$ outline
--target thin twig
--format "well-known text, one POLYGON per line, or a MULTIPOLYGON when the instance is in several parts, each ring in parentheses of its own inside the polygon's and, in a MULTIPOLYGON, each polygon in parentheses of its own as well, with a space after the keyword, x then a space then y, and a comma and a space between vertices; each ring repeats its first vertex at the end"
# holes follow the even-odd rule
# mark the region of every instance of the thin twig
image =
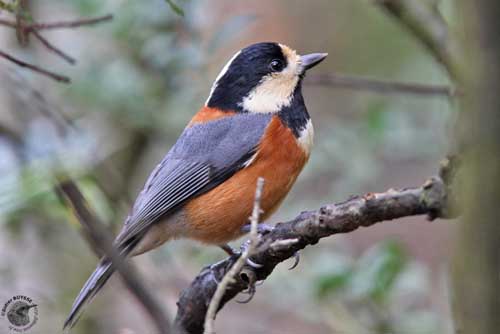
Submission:
POLYGON ((76 63, 76 60, 72 57, 67 54, 60 49, 56 47, 52 44, 45 38, 36 30, 33 30, 32 33, 48 50, 54 53, 62 58, 72 65, 76 63))
MULTIPOLYGON (((96 24, 111 20, 113 19, 113 15, 109 14, 103 16, 94 18, 82 19, 71 21, 50 22, 46 23, 39 23, 23 24, 21 28, 27 31, 27 32, 31 32, 37 30, 62 29, 69 28, 75 28, 77 27, 96 24)), ((17 23, 13 21, 4 19, 0 19, 0 25, 1 25, 15 29, 19 26, 17 23)))
MULTIPOLYGON (((24 20, 21 16, 17 15, 15 22, 10 20, 0 19, 0 25, 1 25, 15 29, 20 43, 23 44, 26 42, 29 35, 31 33, 50 51, 61 57, 69 63, 74 64, 76 60, 52 44, 39 33, 39 30, 70 28, 74 28, 82 26, 98 24, 113 19, 113 15, 109 14, 100 17, 76 20, 72 21, 66 21, 47 23, 36 23, 26 24, 24 20)), ((70 83, 70 78, 44 69, 38 66, 24 62, 4 52, 0 51, 0 56, 5 58, 19 66, 28 68, 36 72, 46 75, 59 82, 70 83)))
POLYGON ((126 262, 113 245, 112 240, 108 232, 98 220, 95 214, 91 211, 89 206, 76 184, 70 179, 66 178, 58 183, 56 187, 57 193, 62 194, 66 202, 73 210, 75 215, 86 230, 93 244, 112 261, 113 265, 118 271, 128 288, 135 296, 148 312, 155 324, 161 334, 166 334, 170 332, 170 322, 153 293, 142 283, 143 281, 135 269, 130 263, 126 262))
POLYGON ((82 26, 85 26, 97 24, 114 19, 112 14, 102 16, 93 18, 82 19, 69 21, 64 21, 44 23, 36 23, 30 24, 25 26, 26 29, 33 30, 44 30, 55 29, 74 28, 82 26))
POLYGON ((252 254, 256 247, 258 242, 258 237, 257 228, 261 211, 260 205, 264 183, 264 178, 259 177, 257 181, 253 210, 250 218, 251 226, 249 243, 238 259, 224 276, 220 283, 219 283, 215 292, 211 300, 205 316, 204 331, 205 334, 215 334, 215 328, 214 323, 216 314, 219 309, 219 306, 229 284, 234 283, 234 278, 242 269, 250 255, 252 254))
POLYGON ((31 70, 39 73, 49 77, 59 82, 68 83, 72 82, 71 81, 69 77, 52 72, 44 69, 38 66, 25 62, 14 57, 0 50, 0 57, 2 57, 22 67, 28 68, 31 70))
POLYGON ((461 94, 455 88, 443 85, 433 85, 413 83, 407 83, 382 80, 361 76, 339 74, 335 73, 336 74, 325 74, 313 75, 306 77, 306 84, 325 85, 341 88, 372 91, 374 92, 390 94, 395 93, 401 93, 425 96, 430 96, 434 95, 439 96, 454 97, 461 94))

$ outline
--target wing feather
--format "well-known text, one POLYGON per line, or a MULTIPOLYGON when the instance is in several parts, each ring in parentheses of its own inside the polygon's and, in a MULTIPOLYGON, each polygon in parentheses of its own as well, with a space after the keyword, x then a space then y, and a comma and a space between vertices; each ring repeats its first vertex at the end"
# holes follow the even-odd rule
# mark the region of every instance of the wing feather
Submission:
POLYGON ((185 203, 189 199, 199 195, 217 186, 245 166, 248 161, 254 154, 271 116, 266 114, 254 115, 238 114, 236 115, 197 125, 187 128, 174 146, 151 174, 137 199, 133 209, 115 243, 125 253, 130 252, 150 226, 185 203))

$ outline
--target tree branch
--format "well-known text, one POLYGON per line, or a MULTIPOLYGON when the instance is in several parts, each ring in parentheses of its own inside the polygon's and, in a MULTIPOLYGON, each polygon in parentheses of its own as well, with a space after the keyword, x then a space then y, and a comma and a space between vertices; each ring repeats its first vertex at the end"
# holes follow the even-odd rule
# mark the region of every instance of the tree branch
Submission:
POLYGON ((62 58, 70 64, 72 64, 72 65, 76 63, 76 60, 72 57, 67 54, 60 49, 56 47, 40 34, 37 30, 33 30, 32 33, 48 50, 54 53, 62 58))
POLYGON ((394 81, 382 80, 361 76, 339 74, 335 73, 336 74, 327 74, 311 75, 306 77, 306 83, 309 84, 334 86, 332 87, 371 91, 380 93, 391 94, 397 93, 410 94, 422 96, 435 96, 454 97, 462 93, 453 87, 441 85, 433 85, 413 83, 395 82, 394 81))
MULTIPOLYGON (((71 64, 75 64, 76 60, 52 44, 38 32, 41 30, 68 28, 73 28, 101 23, 113 19, 113 15, 109 14, 108 15, 92 18, 69 21, 63 21, 48 23, 36 23, 26 24, 24 19, 20 16, 16 14, 16 22, 0 18, 0 25, 15 29, 18 37, 19 42, 23 45, 27 43, 29 34, 33 34, 49 51, 54 53, 62 58, 71 64)), ((0 56, 22 67, 24 67, 49 77, 59 82, 70 83, 70 79, 69 77, 52 72, 35 65, 27 63, 12 56, 0 50, 0 56)))
POLYGON ((113 19, 113 14, 108 14, 103 16, 92 18, 88 18, 76 20, 68 21, 61 21, 46 23, 36 23, 25 25, 25 28, 29 30, 40 30, 59 29, 63 29, 74 28, 84 26, 93 25, 109 21, 113 19))
MULTIPOLYGON (((456 214, 450 208, 448 201, 452 178, 455 173, 451 171, 459 164, 457 159, 449 159, 442 166, 439 176, 432 177, 420 187, 396 190, 391 189, 383 193, 370 193, 360 197, 356 196, 340 203, 326 205, 317 210, 303 212, 293 220, 277 224, 273 230, 262 237, 256 252, 252 257, 253 261, 263 265, 259 270, 245 264, 240 275, 235 277, 235 282, 226 288, 226 292, 221 300, 220 308, 239 293, 248 287, 249 276, 256 280, 264 280, 269 276, 277 265, 293 256, 298 251, 310 245, 314 245, 322 238, 341 233, 351 232, 361 227, 367 227, 385 221, 415 215, 427 215, 430 220, 440 217, 445 218, 450 218, 456 214)), ((178 308, 175 323, 176 330, 181 333, 203 333, 204 327, 204 321, 208 306, 217 288, 217 284, 237 260, 237 256, 232 256, 218 263, 205 267, 189 286, 183 291, 177 304, 178 308)))
POLYGON ((68 83, 72 82, 71 81, 69 77, 55 73, 51 71, 44 69, 36 65, 31 64, 18 59, 0 50, 0 57, 2 57, 14 63, 19 66, 27 68, 33 71, 41 74, 51 78, 59 82, 68 83))
POLYGON ((108 232, 98 220, 96 216, 90 209, 88 204, 75 183, 69 179, 58 182, 56 188, 57 192, 62 195, 69 207, 73 209, 74 214, 85 229, 94 246, 98 253, 104 254, 111 259, 113 266, 117 269, 128 289, 132 292, 147 311, 152 318, 156 326, 161 334, 166 334, 170 332, 170 323, 165 313, 153 293, 142 283, 142 279, 132 265, 124 260, 122 256, 113 246, 112 240, 108 232))
MULTIPOLYGON (((22 28, 30 32, 37 30, 63 29, 73 28, 90 25, 93 25, 112 20, 114 15, 108 14, 103 16, 92 18, 88 18, 70 21, 61 21, 45 23, 41 23, 23 24, 22 28)), ((18 29, 18 24, 13 21, 4 19, 0 19, 0 25, 6 26, 14 29, 18 29)))
POLYGON ((462 82, 462 65, 461 53, 457 42, 450 35, 448 27, 442 16, 438 12, 437 8, 432 7, 424 1, 406 0, 375 0, 375 3, 380 6, 395 18, 413 34, 445 68, 450 77, 458 82, 462 82))

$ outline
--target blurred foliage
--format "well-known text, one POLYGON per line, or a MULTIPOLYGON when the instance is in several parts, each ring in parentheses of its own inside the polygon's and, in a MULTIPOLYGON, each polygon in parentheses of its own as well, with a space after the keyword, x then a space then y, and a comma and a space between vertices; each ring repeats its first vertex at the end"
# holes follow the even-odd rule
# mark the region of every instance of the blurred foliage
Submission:
POLYGON ((13 2, 1 1, 0 2, 0 10, 4 10, 9 12, 14 13, 17 11, 18 7, 18 1, 13 2))
POLYGON ((350 332, 345 328, 358 328, 357 333, 437 333, 439 328, 437 319, 422 302, 426 298, 420 294, 428 288, 429 280, 422 267, 409 259, 402 244, 392 240, 378 244, 367 250, 357 259, 347 255, 340 260, 331 261, 329 270, 316 276, 313 282, 316 297, 327 309, 331 309, 334 314, 334 318, 331 322, 334 329, 340 332, 350 332), (346 310, 350 316, 345 318, 346 310), (421 318, 422 322, 414 321, 421 318))
POLYGON ((327 298, 330 294, 338 292, 341 290, 349 290, 351 295, 361 299, 370 298, 379 303, 385 302, 388 295, 391 291, 396 278, 400 275, 407 261, 407 260, 401 245, 395 242, 387 242, 369 250, 357 260, 357 262, 353 267, 345 268, 341 271, 337 273, 330 273, 319 278, 317 285, 317 293, 319 298, 327 298))
MULTIPOLYGON (((181 98, 186 102, 188 95, 194 93, 182 85, 181 71, 192 66, 199 66, 200 54, 201 50, 195 44, 199 38, 188 20, 184 20, 168 9, 158 11, 150 9, 155 6, 146 6, 139 2, 129 2, 127 6, 122 6, 109 30, 109 35, 105 37, 112 43, 101 54, 95 53, 88 55, 102 61, 91 63, 91 67, 86 70, 69 91, 76 99, 87 106, 91 102, 98 112, 105 111, 126 126, 134 128, 151 130, 162 129, 167 126, 175 108, 173 100, 177 97, 180 90, 185 91, 187 96, 181 94, 181 98), (187 42, 179 40, 175 33, 180 30, 188 34, 189 38, 187 42)), ((161 0, 159 6, 164 3, 161 0)))

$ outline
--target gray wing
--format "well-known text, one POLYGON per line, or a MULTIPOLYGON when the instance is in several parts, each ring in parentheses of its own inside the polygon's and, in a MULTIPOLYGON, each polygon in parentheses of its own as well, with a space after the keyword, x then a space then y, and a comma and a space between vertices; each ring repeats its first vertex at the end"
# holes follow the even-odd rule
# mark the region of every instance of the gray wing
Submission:
POLYGON ((238 114, 233 116, 192 126, 186 129, 172 148, 151 174, 135 203, 133 209, 115 243, 118 247, 127 252, 133 248, 151 225, 181 206, 189 199, 208 191, 223 182, 243 167, 248 160, 252 157, 272 116, 268 114, 238 114))

